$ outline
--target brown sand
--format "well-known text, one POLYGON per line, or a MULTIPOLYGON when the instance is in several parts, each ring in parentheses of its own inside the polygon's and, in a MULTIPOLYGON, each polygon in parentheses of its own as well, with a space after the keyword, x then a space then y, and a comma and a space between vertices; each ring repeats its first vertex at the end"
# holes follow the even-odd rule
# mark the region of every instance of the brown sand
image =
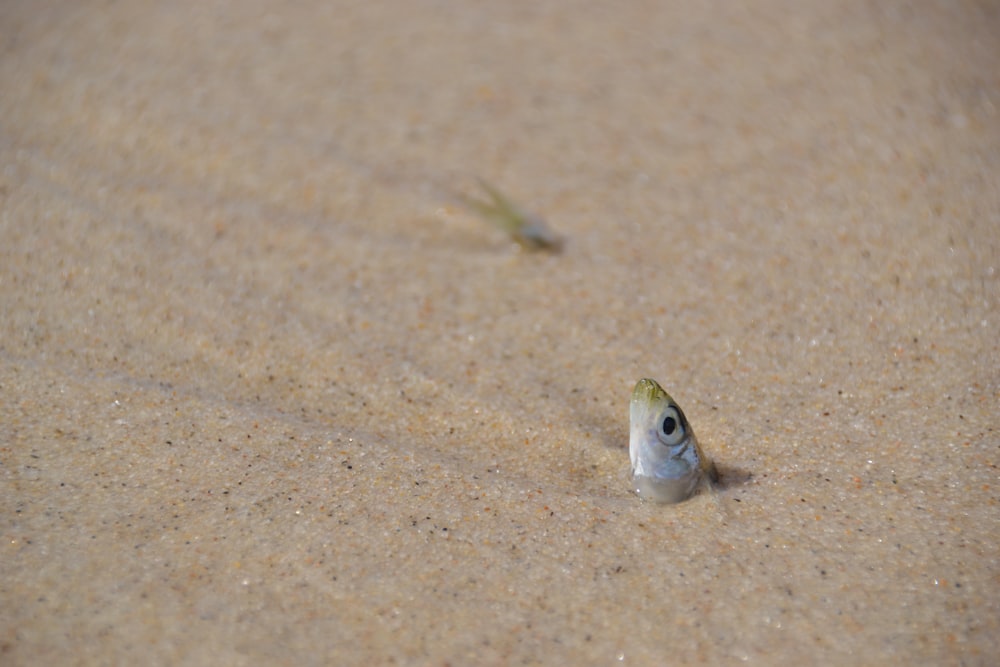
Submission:
POLYGON ((0 664, 734 664, 990 664, 1000 651, 1000 419, 1000 36, 1000 16, 993 2, 622 3, 21 2, 0 4, 0 507, 0 664), (645 505, 627 490, 627 399, 634 381, 656 377, 681 404, 724 475, 721 488, 676 506, 645 505), (527 254, 450 202, 447 189, 467 190, 478 173, 546 216, 569 241, 562 255, 527 254))

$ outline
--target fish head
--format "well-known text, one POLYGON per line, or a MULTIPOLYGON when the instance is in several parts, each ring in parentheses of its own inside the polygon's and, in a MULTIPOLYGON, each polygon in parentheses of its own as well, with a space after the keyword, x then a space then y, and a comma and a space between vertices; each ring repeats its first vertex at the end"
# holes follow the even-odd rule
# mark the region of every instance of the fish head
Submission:
POLYGON ((680 407, 654 379, 642 379, 635 385, 630 402, 630 439, 629 446, 634 490, 643 498, 668 503, 678 502, 687 498, 695 491, 702 478, 702 474, 711 464, 703 458, 694 433, 680 407))

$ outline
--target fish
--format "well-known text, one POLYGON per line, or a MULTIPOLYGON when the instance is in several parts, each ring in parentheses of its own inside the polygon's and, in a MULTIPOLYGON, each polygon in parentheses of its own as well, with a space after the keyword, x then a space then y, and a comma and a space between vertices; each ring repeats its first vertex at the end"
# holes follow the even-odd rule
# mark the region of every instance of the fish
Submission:
POLYGON ((719 478, 714 462, 704 454, 688 421, 680 407, 655 380, 646 378, 638 381, 630 398, 630 432, 629 449, 631 464, 631 487, 640 498, 660 503, 677 503, 688 499, 706 482, 716 483, 719 478))
POLYGON ((489 198, 489 201, 458 194, 457 198, 467 207, 485 220, 506 233, 524 250, 544 250, 557 253, 562 248, 563 240, 552 231, 544 219, 521 208, 496 188, 481 178, 477 180, 489 198))

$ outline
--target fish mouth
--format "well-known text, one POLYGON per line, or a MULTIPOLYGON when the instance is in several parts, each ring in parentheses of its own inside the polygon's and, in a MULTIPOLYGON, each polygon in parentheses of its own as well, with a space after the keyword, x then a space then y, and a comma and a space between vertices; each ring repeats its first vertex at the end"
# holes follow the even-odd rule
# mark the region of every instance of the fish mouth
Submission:
POLYGON ((657 396, 657 390, 663 391, 653 379, 644 378, 637 383, 633 391, 632 401, 642 401, 647 402, 653 399, 657 396))

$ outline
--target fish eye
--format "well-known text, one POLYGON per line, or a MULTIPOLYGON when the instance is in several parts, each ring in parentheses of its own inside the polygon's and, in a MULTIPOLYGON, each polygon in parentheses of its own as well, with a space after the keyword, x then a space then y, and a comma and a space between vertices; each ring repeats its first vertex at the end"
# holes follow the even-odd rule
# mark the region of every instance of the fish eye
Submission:
POLYGON ((658 423, 658 437, 663 444, 670 446, 674 446, 680 443, 685 437, 685 432, 680 415, 677 409, 673 407, 668 407, 662 415, 658 423))

